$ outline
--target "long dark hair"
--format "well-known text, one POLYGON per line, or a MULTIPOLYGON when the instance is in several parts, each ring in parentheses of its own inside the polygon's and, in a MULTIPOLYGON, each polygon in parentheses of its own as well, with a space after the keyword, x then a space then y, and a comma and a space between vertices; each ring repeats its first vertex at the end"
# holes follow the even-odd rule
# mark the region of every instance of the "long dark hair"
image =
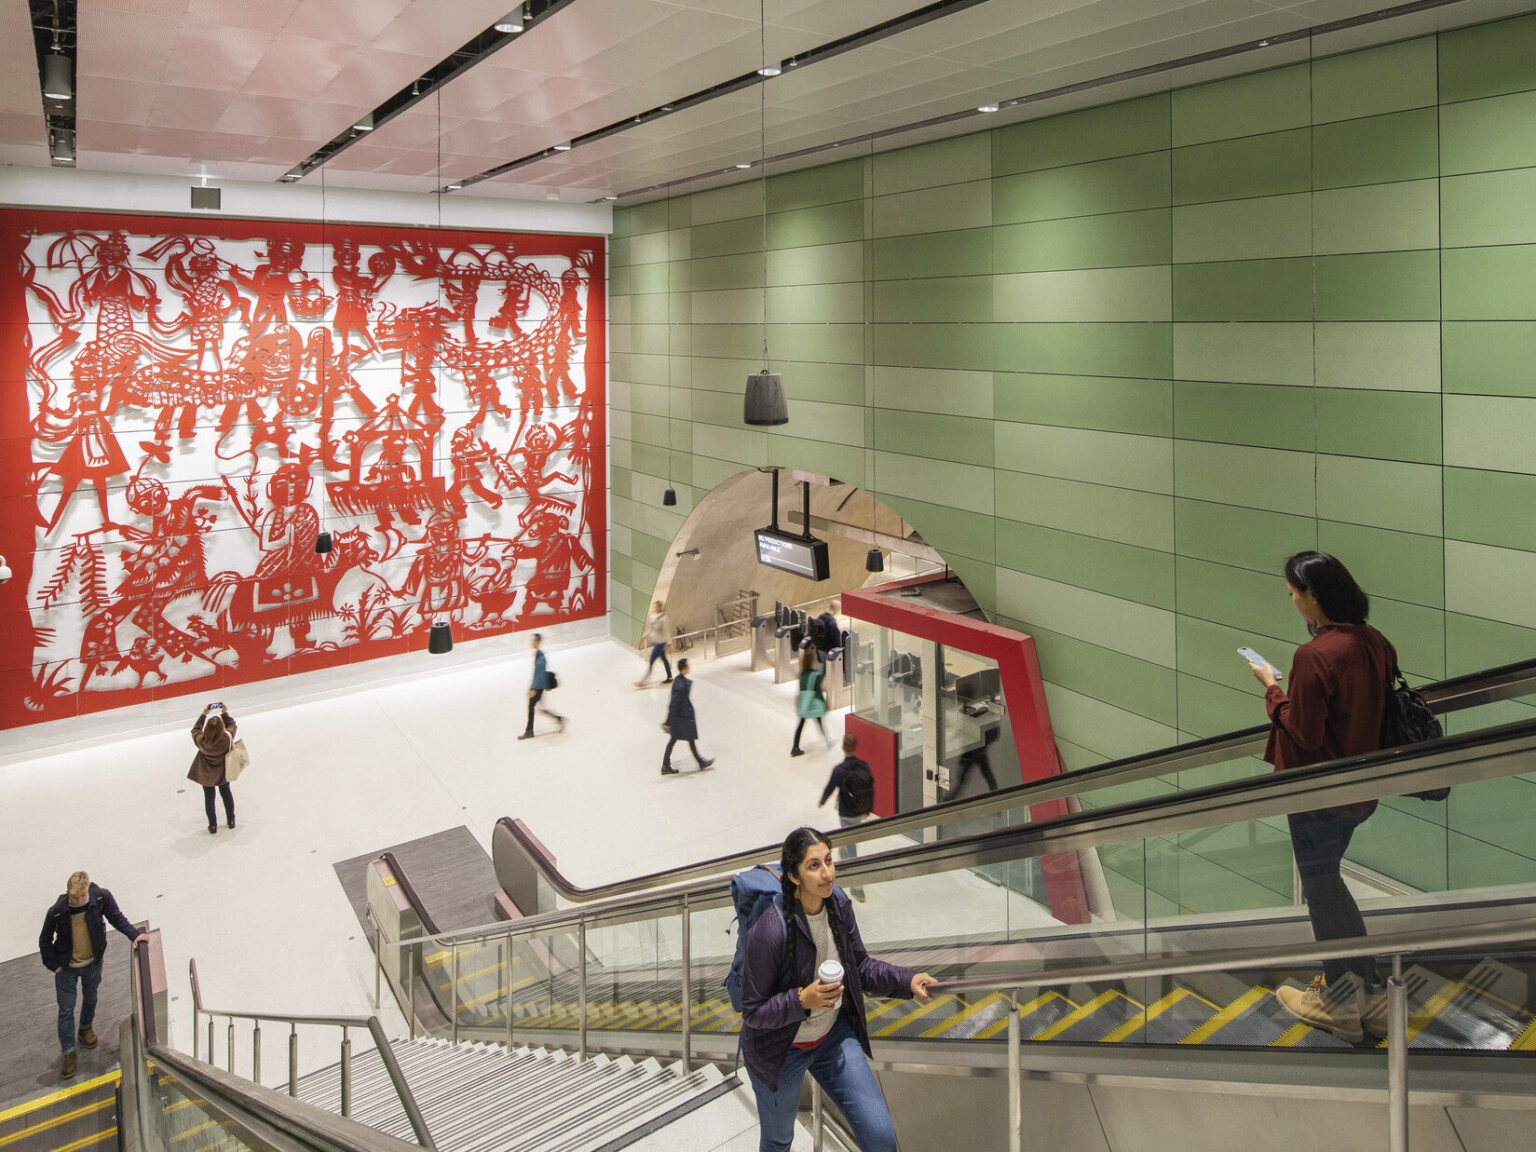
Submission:
MULTIPOLYGON (((783 843, 780 860, 780 876, 783 908, 786 924, 786 945, 790 980, 798 980, 796 962, 796 936, 789 923, 797 907, 804 914, 799 899, 798 889, 793 880, 809 849, 816 843, 831 848, 830 840, 821 832, 806 825, 791 832, 783 843)), ((841 920, 836 901, 829 898, 825 903, 834 944, 841 959, 841 920)))
POLYGON ((1284 564, 1284 577, 1288 584, 1300 592, 1313 592, 1324 615, 1336 624, 1365 625, 1369 614, 1369 599, 1342 562, 1330 554, 1318 551, 1304 551, 1291 556, 1284 564))

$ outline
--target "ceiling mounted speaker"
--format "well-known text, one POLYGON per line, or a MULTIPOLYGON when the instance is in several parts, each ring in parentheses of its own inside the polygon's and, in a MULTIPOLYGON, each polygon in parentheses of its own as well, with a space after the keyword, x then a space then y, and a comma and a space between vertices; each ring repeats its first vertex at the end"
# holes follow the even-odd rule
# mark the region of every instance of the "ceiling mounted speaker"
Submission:
POLYGON ((51 53, 43 59, 42 80, 42 94, 47 99, 59 101, 68 101, 73 99, 73 71, 70 59, 57 53, 51 53))
POLYGON ((432 654, 445 654, 452 651, 453 643, 450 623, 443 621, 435 621, 430 627, 428 651, 432 654))
POLYGON ((332 534, 328 531, 322 531, 317 536, 315 544, 315 552, 321 554, 326 554, 331 552, 333 548, 333 541, 332 534))
POLYGON ((872 573, 884 572, 883 551, 878 547, 873 547, 868 552, 866 558, 866 571, 872 573))
POLYGON ((677 505, 677 495, 675 489, 669 487, 663 492, 662 502, 664 506, 670 507, 677 505))
POLYGON ((789 419, 786 399, 783 391, 781 374, 768 372, 766 368, 759 373, 748 376, 744 402, 744 423, 753 426, 773 426, 786 424, 789 419))

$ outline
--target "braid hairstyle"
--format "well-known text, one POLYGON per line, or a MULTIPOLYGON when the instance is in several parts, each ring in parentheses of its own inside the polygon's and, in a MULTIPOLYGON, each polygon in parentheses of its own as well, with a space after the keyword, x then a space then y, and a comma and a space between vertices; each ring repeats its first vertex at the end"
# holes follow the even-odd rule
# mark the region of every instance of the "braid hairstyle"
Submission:
MULTIPOLYGON (((794 830, 785 840, 781 850, 780 867, 780 878, 785 926, 786 957, 790 981, 798 981, 796 963, 796 937, 791 922, 794 908, 799 906, 799 896, 793 879, 811 846, 818 843, 830 848, 830 842, 824 834, 813 828, 806 826, 794 830)), ((841 960, 841 920, 835 900, 829 899, 826 904, 834 946, 841 960)))

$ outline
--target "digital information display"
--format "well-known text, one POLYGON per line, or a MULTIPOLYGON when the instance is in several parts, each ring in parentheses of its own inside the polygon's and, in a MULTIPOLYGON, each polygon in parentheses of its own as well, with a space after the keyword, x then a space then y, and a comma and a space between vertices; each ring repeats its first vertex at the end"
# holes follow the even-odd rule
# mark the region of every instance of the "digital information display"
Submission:
POLYGON ((805 538, 770 528, 762 528, 755 531, 758 563, 786 571, 814 581, 827 580, 830 575, 829 548, 826 540, 805 538))

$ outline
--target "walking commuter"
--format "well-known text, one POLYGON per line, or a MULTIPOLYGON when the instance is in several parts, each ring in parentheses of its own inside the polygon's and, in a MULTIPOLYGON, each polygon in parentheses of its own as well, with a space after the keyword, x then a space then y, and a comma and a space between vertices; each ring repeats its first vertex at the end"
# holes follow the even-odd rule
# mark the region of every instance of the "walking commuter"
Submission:
POLYGON ((816 648, 807 642, 801 649, 798 688, 796 703, 798 719, 790 756, 795 757, 804 754, 800 744, 801 736, 807 719, 814 719, 828 748, 832 747, 832 742, 826 730, 824 719, 828 711, 826 700, 822 693, 824 670, 818 663, 816 648))
MULTIPOLYGON (((1290 598, 1314 637, 1295 651, 1287 691, 1279 687, 1279 674, 1267 663, 1249 665, 1265 689, 1265 704, 1272 723, 1264 758, 1278 771, 1379 750, 1388 681, 1398 661, 1393 644, 1366 623, 1370 601, 1342 563, 1327 553, 1308 551, 1291 556, 1283 567, 1290 598)), ((1375 799, 1288 816, 1296 863, 1315 938, 1320 941, 1366 936, 1366 928, 1358 906, 1340 874, 1340 865, 1354 831, 1376 809, 1375 799)), ((1281 986, 1275 994, 1290 1016, 1356 1044, 1367 1030, 1379 1038, 1387 1035, 1386 993, 1372 956, 1323 961, 1323 973, 1304 991, 1281 986)))
POLYGON ((663 664, 665 672, 663 684, 671 683, 673 679, 672 668, 667 656, 667 650, 670 642, 671 624, 665 613, 663 602, 658 600, 654 604, 653 611, 646 621, 644 639, 650 646, 650 653, 645 672, 637 683, 637 687, 644 686, 655 663, 659 658, 663 664))
MULTIPOLYGON (((857 737, 851 733, 845 733, 842 740, 843 760, 834 767, 817 806, 824 806, 835 790, 838 796, 837 805, 840 823, 844 829, 862 824, 873 813, 874 785, 871 771, 866 761, 856 755, 857 737)), ((857 858, 857 844, 850 842, 842 848, 844 860, 857 858)), ((862 902, 864 898, 863 890, 857 886, 848 889, 850 895, 862 902)))
POLYGON ((197 718, 191 730, 192 738, 197 750, 186 778, 202 786, 209 834, 214 834, 218 831, 215 804, 216 789, 222 799, 228 828, 233 830, 236 825, 233 796, 227 774, 227 758, 233 746, 237 723, 222 704, 209 704, 197 718))
POLYGON ((548 670, 545 656, 541 650, 542 634, 534 633, 531 638, 531 646, 534 652, 534 671, 528 692, 527 717, 525 730, 517 739, 522 740, 533 738, 535 709, 556 722, 560 732, 564 732, 566 719, 541 703, 545 692, 556 687, 556 677, 548 670))
POLYGON ((714 758, 703 758, 696 745, 698 735, 695 712, 691 700, 692 681, 687 675, 689 664, 687 658, 680 658, 677 664, 677 674, 672 684, 667 715, 661 727, 670 736, 663 755, 662 775, 678 774, 678 770, 672 767, 670 758, 676 743, 681 740, 686 742, 700 770, 707 770, 715 763, 714 758))
POLYGON ((61 1079, 70 1079, 76 1074, 78 1059, 76 1043, 94 1049, 99 1041, 93 1027, 104 954, 107 946, 106 923, 135 942, 148 940, 121 912, 111 892, 92 883, 84 870, 71 874, 65 891, 47 911, 38 944, 43 964, 53 973, 58 1010, 57 1027, 62 1054, 61 1079), (80 1004, 78 1030, 75 1017, 78 983, 80 1004))
POLYGON ((867 1060, 870 1050, 863 995, 926 999, 934 978, 873 958, 865 951, 851 901, 834 887, 836 869, 828 840, 814 829, 801 828, 789 834, 780 853, 782 893, 774 899, 774 908, 758 916, 747 935, 742 994, 742 1049, 757 1104, 761 1152, 784 1152, 792 1146, 804 1075, 809 1072, 841 1110, 862 1152, 894 1152, 897 1144, 891 1116, 867 1060), (830 982, 820 977, 829 961, 841 967, 841 978, 830 982))

